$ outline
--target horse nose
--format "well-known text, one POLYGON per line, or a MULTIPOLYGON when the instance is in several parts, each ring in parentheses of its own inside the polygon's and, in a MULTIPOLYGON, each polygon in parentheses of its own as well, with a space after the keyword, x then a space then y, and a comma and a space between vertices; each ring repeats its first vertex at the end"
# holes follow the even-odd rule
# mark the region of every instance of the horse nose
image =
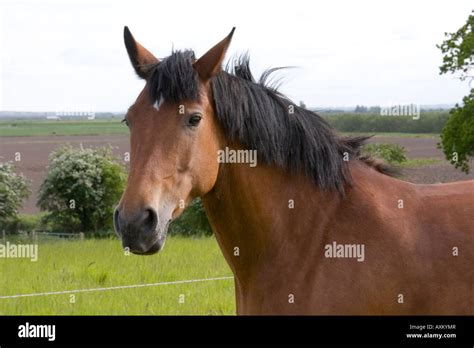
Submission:
POLYGON ((114 226, 117 233, 122 239, 122 244, 124 248, 129 248, 131 252, 143 253, 147 251, 153 243, 156 237, 155 234, 158 222, 158 216, 156 211, 153 208, 149 207, 139 211, 134 214, 125 214, 122 209, 116 208, 114 215, 114 226))

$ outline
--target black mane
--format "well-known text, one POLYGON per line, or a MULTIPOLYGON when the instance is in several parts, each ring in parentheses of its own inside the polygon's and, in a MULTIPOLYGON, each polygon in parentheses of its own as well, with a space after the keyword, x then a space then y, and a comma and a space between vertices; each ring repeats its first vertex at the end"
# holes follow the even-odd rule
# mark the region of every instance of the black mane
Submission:
POLYGON ((150 92, 153 103, 161 98, 175 102, 180 102, 184 100, 195 100, 199 97, 198 86, 198 77, 192 65, 195 59, 195 55, 193 51, 189 50, 183 51, 174 51, 171 56, 166 58, 152 68, 149 79, 150 81, 150 92))
MULTIPOLYGON (((341 138, 332 129, 324 119, 314 112, 298 106, 278 91, 276 87, 268 82, 274 71, 279 69, 270 69, 263 73, 259 81, 255 81, 249 67, 249 59, 247 55, 243 55, 212 79, 211 83, 216 115, 225 132, 231 141, 237 141, 247 148, 256 150, 260 161, 286 168, 295 173, 303 173, 312 178, 322 189, 331 190, 336 189, 344 193, 344 185, 351 182, 347 164, 343 157, 345 152, 350 160, 358 159, 370 163, 379 171, 389 173, 388 168, 379 164, 374 164, 373 160, 360 156, 360 149, 368 137, 341 138)), ((197 74, 192 66, 195 54, 191 51, 176 51, 155 66, 150 77, 150 91, 153 101, 162 97, 166 100, 177 102, 187 99, 196 100, 199 96, 197 74)))

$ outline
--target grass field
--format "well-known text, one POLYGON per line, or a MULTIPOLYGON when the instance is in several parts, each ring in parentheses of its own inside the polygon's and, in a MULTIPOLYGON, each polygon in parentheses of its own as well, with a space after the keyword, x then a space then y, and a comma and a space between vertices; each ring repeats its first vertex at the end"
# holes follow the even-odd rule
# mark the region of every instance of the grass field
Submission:
MULTIPOLYGON (((229 276, 233 276, 220 251, 214 238, 185 238, 173 237, 168 240, 164 249, 158 254, 146 257, 133 255, 125 256, 118 240, 114 239, 75 241, 39 241, 38 262, 33 262, 28 259, 0 258, 0 296, 58 291, 108 287, 229 276)), ((235 315, 234 283, 232 279, 225 279, 198 283, 165 285, 140 288, 81 293, 75 294, 75 303, 71 303, 71 294, 67 294, 8 299, 0 299, 0 315, 193 315, 235 315)))
POLYGON ((0 136, 4 137, 11 136, 38 136, 61 135, 102 135, 129 134, 128 128, 123 124, 119 118, 114 119, 86 120, 75 121, 63 120, 38 120, 0 121, 0 136))
POLYGON ((417 158, 409 159, 405 162, 400 163, 399 166, 403 168, 414 168, 433 165, 443 163, 443 161, 437 158, 433 158, 427 157, 429 158, 417 158))
POLYGON ((359 132, 340 132, 340 134, 347 136, 360 136, 373 135, 379 137, 391 137, 414 138, 439 138, 440 135, 436 133, 412 133, 390 132, 367 132, 363 133, 359 132))
MULTIPOLYGON (((32 136, 89 135, 104 135, 129 134, 128 128, 123 124, 119 118, 114 119, 76 120, 4 120, 0 121, 0 136, 4 137, 13 136, 32 136)), ((438 138, 440 134, 422 133, 379 132, 359 133, 361 132, 342 132, 343 135, 371 135, 395 137, 420 138, 438 138)))

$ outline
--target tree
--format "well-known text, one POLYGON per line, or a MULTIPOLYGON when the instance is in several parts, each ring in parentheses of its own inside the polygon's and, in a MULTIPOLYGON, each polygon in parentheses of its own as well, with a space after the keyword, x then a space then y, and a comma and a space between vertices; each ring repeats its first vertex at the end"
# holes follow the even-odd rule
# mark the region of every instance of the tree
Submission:
MULTIPOLYGON (((463 98, 463 106, 457 104, 450 112, 450 116, 442 132, 440 145, 447 159, 456 167, 467 173, 469 172, 469 158, 474 155, 474 88, 472 88, 469 94, 463 98)), ((442 44, 437 46, 443 54, 443 63, 440 67, 440 74, 453 73, 459 73, 459 77, 462 81, 470 78, 471 82, 474 78, 471 74, 474 66, 474 11, 469 16, 467 22, 459 30, 454 33, 445 33, 446 39, 442 44)))
POLYGON ((126 179, 126 174, 122 165, 118 163, 112 153, 110 148, 86 149, 78 149, 68 146, 59 148, 51 154, 50 159, 51 163, 46 177, 40 188, 37 205, 42 209, 49 212, 44 218, 46 223, 50 223, 56 228, 73 232, 101 232, 113 229, 112 217, 114 208, 120 198, 126 179))
POLYGON ((28 182, 22 174, 17 174, 13 171, 13 167, 11 163, 7 162, 8 163, 0 163, 0 222, 3 226, 16 220, 18 215, 18 211, 23 201, 29 196, 30 192, 28 188, 28 182))
POLYGON ((467 173, 469 172, 469 157, 474 155, 474 89, 472 89, 470 95, 463 98, 463 107, 457 104, 450 112, 450 117, 447 121, 441 136, 443 150, 447 159, 456 167, 467 173))
POLYGON ((354 112, 357 113, 366 113, 368 110, 368 108, 362 105, 357 105, 354 112))

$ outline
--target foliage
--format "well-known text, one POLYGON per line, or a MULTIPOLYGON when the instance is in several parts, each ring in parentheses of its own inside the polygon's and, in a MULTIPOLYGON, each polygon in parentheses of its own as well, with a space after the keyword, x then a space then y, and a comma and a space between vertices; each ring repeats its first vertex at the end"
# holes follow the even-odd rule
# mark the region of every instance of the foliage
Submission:
MULTIPOLYGON (((450 111, 451 116, 445 126, 442 133, 442 140, 440 144, 446 157, 455 167, 460 169, 465 172, 469 172, 469 157, 474 156, 474 87, 468 96, 464 97, 462 107, 458 104, 450 111)), ((459 72, 461 81, 469 78, 474 79, 470 74, 474 64, 474 11, 469 16, 467 22, 456 33, 445 33, 447 38, 442 44, 438 46, 443 54, 443 63, 440 67, 440 74, 459 72)))
POLYGON ((422 111, 419 119, 415 119, 405 116, 380 116, 380 114, 370 113, 365 114, 359 113, 348 113, 327 115, 323 116, 332 126, 342 132, 357 132, 366 133, 375 132, 373 133, 386 132, 415 133, 440 133, 442 130, 449 116, 449 112, 427 111, 422 111))
POLYGON ((205 236, 212 235, 212 230, 206 215, 204 208, 200 199, 198 198, 191 203, 182 214, 179 218, 172 222, 170 226, 169 231, 170 235, 196 236, 207 235, 205 236))
POLYGON ((50 155, 50 164, 47 175, 40 188, 37 205, 42 209, 49 212, 45 217, 45 222, 51 223, 55 228, 73 232, 96 232, 112 229, 112 222, 113 210, 123 191, 126 178, 126 174, 123 166, 117 163, 111 152, 111 148, 85 149, 78 149, 68 146, 59 148, 50 155))
POLYGON ((405 148, 396 144, 383 143, 379 144, 368 144, 364 146, 363 151, 366 154, 376 157, 380 158, 391 164, 398 163, 402 163, 407 161, 405 154, 405 148))
POLYGON ((463 80, 470 77, 469 72, 474 67, 474 10, 471 15, 469 15, 467 22, 459 30, 454 33, 445 33, 446 39, 442 44, 437 46, 443 54, 443 63, 440 67, 440 74, 461 72, 460 80, 463 80))
POLYGON ((472 89, 469 96, 464 97, 463 102, 463 106, 456 105, 450 112, 451 116, 446 125, 441 136, 441 144, 447 160, 448 160, 456 167, 467 173, 469 172, 469 164, 470 156, 474 156, 474 89, 472 89))
POLYGON ((0 223, 4 225, 12 223, 16 221, 18 217, 18 211, 22 203, 29 195, 28 182, 22 174, 16 174, 13 170, 12 163, 8 162, 6 163, 0 163, 0 223))
POLYGON ((43 220, 44 214, 19 214, 15 220, 10 221, 4 225, 6 233, 13 234, 20 232, 30 232, 36 230, 47 230, 51 228, 45 224, 43 220))

